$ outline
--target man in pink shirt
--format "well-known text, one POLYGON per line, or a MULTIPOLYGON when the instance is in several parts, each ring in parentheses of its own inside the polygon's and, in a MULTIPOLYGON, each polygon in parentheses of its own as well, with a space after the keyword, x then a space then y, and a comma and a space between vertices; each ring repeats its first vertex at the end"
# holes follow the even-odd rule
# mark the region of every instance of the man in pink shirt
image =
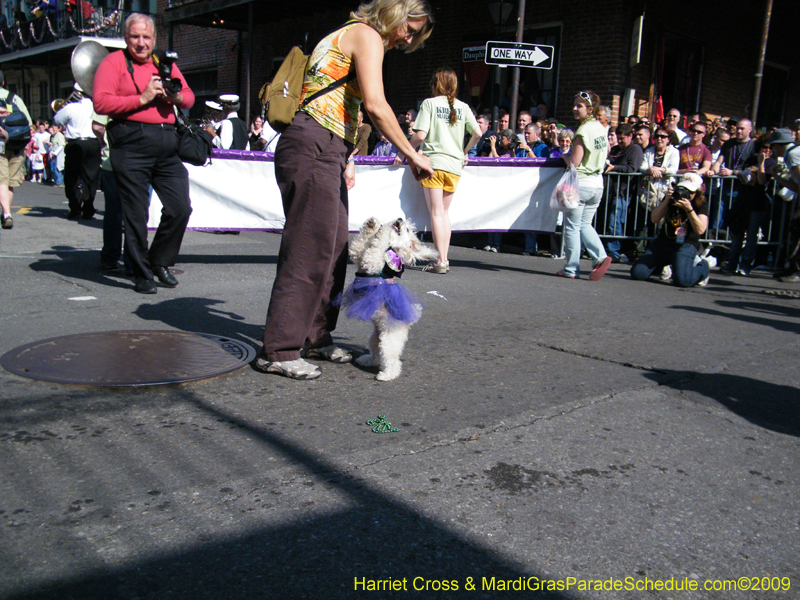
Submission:
POLYGON ((110 116, 107 131, 110 148, 110 158, 121 201, 125 226, 125 244, 135 276, 135 291, 147 294, 156 294, 155 277, 165 286, 173 288, 179 283, 169 269, 176 261, 191 212, 187 171, 177 154, 178 138, 175 126, 175 107, 188 110, 196 99, 187 85, 180 85, 184 78, 176 65, 172 65, 169 86, 159 75, 158 58, 154 57, 155 31, 152 17, 135 13, 126 18, 124 29, 125 49, 111 53, 100 64, 94 78, 94 108, 98 114, 110 116), (161 221, 148 251, 147 228, 149 201, 149 188, 151 184, 163 205, 161 221))

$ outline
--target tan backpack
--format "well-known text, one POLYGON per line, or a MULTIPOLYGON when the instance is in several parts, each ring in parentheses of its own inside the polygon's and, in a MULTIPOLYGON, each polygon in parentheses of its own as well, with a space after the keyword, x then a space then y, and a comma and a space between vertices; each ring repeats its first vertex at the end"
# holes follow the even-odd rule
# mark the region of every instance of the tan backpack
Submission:
POLYGON ((271 83, 265 85, 259 94, 264 94, 263 102, 266 106, 266 118, 272 128, 278 132, 283 132, 291 123, 297 111, 313 100, 332 91, 356 77, 354 68, 345 77, 331 83, 325 88, 316 92, 301 103, 302 92, 308 64, 309 57, 303 53, 300 47, 294 46, 282 63, 271 83))

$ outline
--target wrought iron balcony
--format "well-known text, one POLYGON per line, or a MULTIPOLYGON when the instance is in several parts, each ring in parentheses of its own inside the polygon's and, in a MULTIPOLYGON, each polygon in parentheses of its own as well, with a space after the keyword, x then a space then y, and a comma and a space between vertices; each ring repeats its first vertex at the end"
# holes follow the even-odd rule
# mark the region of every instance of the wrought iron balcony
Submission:
POLYGON ((0 54, 5 55, 64 40, 81 36, 88 36, 110 38, 121 38, 124 19, 131 13, 120 10, 111 10, 93 7, 86 1, 84 11, 70 10, 61 10, 48 12, 29 21, 19 22, 0 29, 0 54))

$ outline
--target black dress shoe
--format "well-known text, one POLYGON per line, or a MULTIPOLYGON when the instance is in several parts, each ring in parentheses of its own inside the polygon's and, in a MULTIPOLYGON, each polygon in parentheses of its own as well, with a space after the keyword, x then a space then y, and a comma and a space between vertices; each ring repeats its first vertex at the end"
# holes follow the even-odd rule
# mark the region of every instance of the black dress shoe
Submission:
POLYGON ((70 210, 70 211, 67 216, 67 219, 72 220, 76 220, 81 216, 81 212, 78 210, 70 210))
POLYGON ((156 294, 157 290, 156 286, 153 280, 137 277, 135 280, 135 292, 143 294, 156 294))
POLYGON ((118 264, 120 263, 108 263, 101 261, 99 264, 99 270, 101 273, 105 273, 109 274, 114 273, 123 273, 125 269, 118 264))
POLYGON ((85 220, 91 220, 94 216, 96 212, 94 208, 90 208, 88 209, 84 209, 81 215, 81 218, 85 220))
POLYGON ((167 287, 172 288, 176 287, 179 283, 175 276, 171 273, 167 267, 156 266, 152 268, 153 273, 155 277, 159 280, 161 284, 167 287))

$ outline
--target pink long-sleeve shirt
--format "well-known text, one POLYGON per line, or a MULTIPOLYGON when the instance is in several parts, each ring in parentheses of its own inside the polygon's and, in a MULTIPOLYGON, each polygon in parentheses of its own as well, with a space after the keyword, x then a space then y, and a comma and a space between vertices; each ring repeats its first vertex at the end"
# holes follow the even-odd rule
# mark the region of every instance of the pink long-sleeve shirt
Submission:
MULTIPOLYGON (((113 119, 120 119, 155 124, 175 124, 175 117, 172 104, 160 97, 142 107, 139 93, 134 85, 134 78, 140 91, 144 90, 153 75, 158 75, 157 67, 151 60, 143 64, 132 59, 133 73, 133 80, 128 70, 123 50, 119 50, 108 55, 100 64, 95 75, 93 88, 94 94, 93 102, 95 112, 102 115, 107 115, 113 119)), ((181 91, 182 101, 178 108, 187 109, 194 104, 195 96, 186 83, 177 65, 172 66, 172 77, 181 79, 184 87, 181 91)))

